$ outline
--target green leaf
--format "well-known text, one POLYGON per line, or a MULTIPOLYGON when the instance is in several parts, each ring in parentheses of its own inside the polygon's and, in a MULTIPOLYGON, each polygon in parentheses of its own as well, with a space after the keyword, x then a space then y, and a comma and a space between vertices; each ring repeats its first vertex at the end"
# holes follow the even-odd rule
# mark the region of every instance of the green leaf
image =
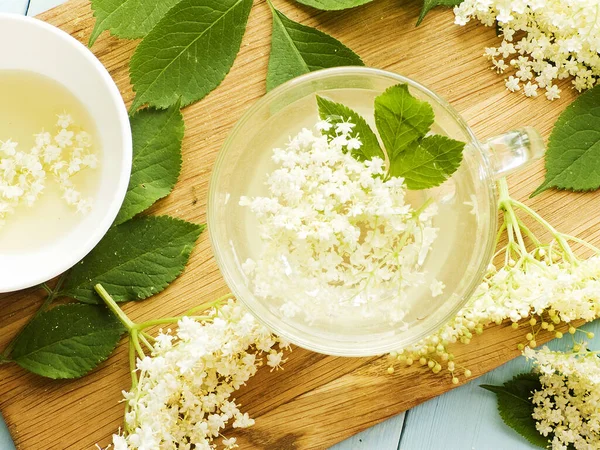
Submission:
POLYGON ((441 135, 433 135, 424 138, 418 142, 414 143, 395 158, 390 161, 390 175, 404 178, 408 188, 412 190, 428 189, 440 185, 450 177, 460 167, 465 143, 457 141, 441 135))
POLYGON ((423 20, 429 11, 434 8, 438 6, 452 7, 460 4, 465 0, 424 0, 420 15, 417 22, 417 26, 420 25, 423 20))
POLYGON ((197 239, 204 227, 166 216, 150 216, 135 218, 111 229, 93 251, 88 255, 69 272, 60 294, 71 297, 86 303, 100 303, 93 286, 99 282, 108 290, 116 301, 142 300, 162 291, 182 273, 197 239))
POLYGON ((166 110, 156 110, 152 108, 146 108, 133 115, 130 119, 133 139, 133 155, 132 172, 127 194, 114 224, 121 224, 148 208, 158 200, 168 195, 172 190, 178 179, 182 163, 181 148, 185 128, 183 118, 178 104, 166 110))
POLYGON ((429 103, 417 99, 410 94, 406 84, 400 84, 391 87, 375 99, 375 119, 378 130, 384 144, 390 160, 394 160, 400 153, 416 141, 427 134, 434 122, 434 112, 429 103))
POLYGON ((360 149, 353 151, 353 156, 360 161, 369 160, 374 157, 378 157, 385 160, 385 155, 381 148, 377 137, 363 117, 351 109, 339 103, 334 102, 323 97, 317 96, 317 102, 321 119, 327 120, 334 126, 327 134, 331 137, 335 137, 335 125, 346 120, 356 125, 354 129, 355 136, 359 138, 362 144, 360 149))
POLYGON ((100 363, 108 358, 115 348, 125 328, 109 310, 101 306, 74 304, 60 305, 41 314, 29 323, 17 339, 11 356, 16 363, 25 369, 42 376, 55 379, 67 379, 81 377, 93 369, 100 363))
POLYGON ((549 442, 549 438, 542 436, 537 430, 535 426, 536 423, 532 416, 534 410, 534 406, 531 399, 533 392, 541 389, 541 385, 538 374, 526 373, 515 377, 501 386, 481 385, 481 387, 497 394, 498 408, 502 418, 505 423, 527 439, 531 444, 543 448, 548 448, 549 442))
POLYGON ((134 111, 144 104, 160 108, 166 108, 175 104, 181 97, 181 104, 185 106, 203 98, 220 84, 232 66, 240 47, 253 0, 182 0, 163 17, 142 41, 135 51, 130 64, 130 74, 136 96, 130 110, 134 111))
POLYGON ((90 37, 89 46, 92 46, 98 37, 103 31, 108 30, 114 35, 121 38, 132 39, 144 37, 156 24, 165 14, 167 11, 181 0, 92 0, 91 4, 96 20, 94 29, 90 37))
POLYGON ((341 10, 353 8, 362 5, 366 4, 371 2, 373 0, 295 0, 299 3, 316 8, 316 9, 332 11, 330 10, 341 10))
POLYGON ((291 20, 271 6, 273 18, 273 26, 271 50, 268 67, 267 80, 267 90, 271 90, 277 86, 303 74, 322 69, 341 66, 363 66, 364 64, 359 56, 339 41, 328 35, 316 29, 298 23, 291 20))
POLYGON ((588 191, 598 189, 600 185, 600 85, 579 96, 561 115, 553 128, 546 154, 546 178, 543 184, 533 193, 532 197, 550 188, 566 189, 576 191, 588 191))

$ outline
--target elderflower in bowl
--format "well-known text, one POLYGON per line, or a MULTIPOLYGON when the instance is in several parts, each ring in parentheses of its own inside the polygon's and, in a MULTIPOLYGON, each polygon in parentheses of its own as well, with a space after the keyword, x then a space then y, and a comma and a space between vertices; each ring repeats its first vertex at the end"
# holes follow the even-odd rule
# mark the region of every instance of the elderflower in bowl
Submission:
POLYGON ((0 13, 0 41, 11 43, 0 48, 0 292, 10 292, 40 284, 69 269, 98 244, 116 218, 128 188, 132 159, 132 140, 127 111, 117 87, 104 67, 88 49, 74 38, 57 28, 35 19, 0 13))
POLYGON ((374 69, 353 67, 330 69, 305 75, 275 89, 254 105, 236 125, 219 156, 210 182, 208 221, 211 239, 218 264, 235 295, 274 332, 296 344, 318 352, 346 356, 376 355, 413 344, 439 327, 458 311, 481 281, 492 256, 497 223, 494 179, 523 165, 544 152, 540 136, 532 129, 523 129, 480 143, 460 116, 441 98, 416 82, 395 74, 374 69))

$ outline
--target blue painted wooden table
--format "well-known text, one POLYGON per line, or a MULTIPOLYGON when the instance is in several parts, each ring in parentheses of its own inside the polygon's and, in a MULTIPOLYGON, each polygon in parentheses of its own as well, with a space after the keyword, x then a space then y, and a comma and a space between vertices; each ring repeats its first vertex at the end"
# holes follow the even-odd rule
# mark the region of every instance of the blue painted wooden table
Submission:
MULTIPOLYGON (((474 381, 367 430, 335 446, 330 450, 530 450, 534 448, 504 424, 497 412, 495 396, 479 387, 480 384, 501 384, 516 374, 530 370, 530 364, 523 358, 519 358, 474 381)), ((34 16, 59 4, 64 0, 0 0, 0 11, 34 16)), ((4 424, 0 420, 0 450, 15 450, 11 438, 4 424)), ((586 330, 595 332, 596 337, 590 347, 600 350, 600 321, 585 327, 586 330)), ((549 345, 556 349, 565 349, 569 344, 569 338, 558 341, 554 341, 549 345)))

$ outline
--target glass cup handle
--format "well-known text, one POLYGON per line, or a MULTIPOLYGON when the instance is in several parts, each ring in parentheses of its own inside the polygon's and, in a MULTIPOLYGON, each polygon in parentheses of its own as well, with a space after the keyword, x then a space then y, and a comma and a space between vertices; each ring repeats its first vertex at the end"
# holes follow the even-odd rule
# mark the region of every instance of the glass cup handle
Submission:
POLYGON ((488 155, 495 179, 502 178, 524 167, 534 161, 541 158, 545 152, 545 145, 542 137, 533 127, 527 127, 520 129, 511 131, 501 135, 493 137, 483 142, 482 146, 488 155))

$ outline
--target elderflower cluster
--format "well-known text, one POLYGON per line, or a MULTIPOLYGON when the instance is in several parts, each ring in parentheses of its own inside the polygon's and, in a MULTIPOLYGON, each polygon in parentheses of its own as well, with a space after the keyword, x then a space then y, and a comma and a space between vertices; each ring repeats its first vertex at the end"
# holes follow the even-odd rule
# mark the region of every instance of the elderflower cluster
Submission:
MULTIPOLYGON (((416 362, 428 367, 435 373, 441 372, 445 365, 455 385, 459 382, 457 374, 459 368, 466 377, 472 376, 470 370, 460 367, 455 361, 450 349, 453 343, 469 344, 475 334, 481 334, 486 326, 494 323, 498 325, 507 320, 511 320, 513 329, 519 329, 522 319, 529 319, 526 325, 532 328, 525 336, 531 348, 537 347, 536 337, 542 330, 553 332, 558 339, 564 334, 554 328, 561 323, 569 324, 577 320, 592 321, 600 317, 600 249, 578 238, 560 233, 530 207, 510 197, 506 180, 499 180, 500 199, 499 208, 505 218, 495 240, 499 243, 506 232, 507 242, 495 255, 504 254, 504 265, 498 270, 491 264, 482 282, 456 316, 431 335, 412 346, 391 354, 392 358, 410 365, 416 362), (553 239, 547 244, 541 242, 518 214, 523 213, 553 235, 553 239), (593 251, 594 255, 587 259, 579 259, 572 251, 568 241, 576 242, 593 251)), ((570 324, 569 333, 575 334, 578 330, 570 324)), ((525 344, 519 344, 518 348, 523 351, 525 344)), ((394 370, 392 365, 388 370, 392 374, 394 370)))
POLYGON ((536 429, 544 436, 549 437, 553 450, 565 450, 570 447, 579 450, 590 450, 600 448, 600 359, 596 353, 587 351, 585 345, 578 353, 553 352, 546 347, 538 351, 526 349, 524 353, 527 358, 533 359, 537 370, 540 374, 541 390, 534 392, 532 401, 535 406, 533 416, 536 421, 536 429))
POLYGON ((487 26, 498 26, 504 40, 498 47, 486 49, 485 54, 491 61, 498 72, 503 73, 510 70, 513 74, 506 79, 506 87, 513 92, 522 90, 527 97, 536 97, 540 89, 544 89, 546 97, 551 100, 559 98, 560 90, 556 84, 557 80, 573 77, 573 86, 580 91, 591 88, 595 85, 600 72, 600 23, 598 19, 600 12, 600 0, 465 0, 455 8, 455 24, 463 25, 475 18, 487 26))
MULTIPOLYGON (((556 262, 549 258, 537 259, 540 252, 536 251, 527 256, 519 266, 506 266, 497 271, 491 266, 489 273, 466 305, 454 318, 435 333, 413 346, 407 348, 399 354, 402 360, 417 361, 424 365, 429 364, 437 372, 442 370, 442 362, 447 362, 448 367, 454 378, 455 364, 451 361, 452 357, 448 350, 449 345, 458 342, 468 345, 474 334, 481 334, 486 326, 493 323, 500 324, 505 320, 510 320, 516 325, 520 320, 536 315, 544 318, 539 328, 551 331, 561 322, 569 323, 575 320, 582 319, 588 322, 600 317, 600 255, 574 264, 563 260, 556 262)), ((526 334, 531 347, 536 347, 535 332, 526 334)), ((537 319, 531 318, 532 327, 537 324, 537 319)))
POLYGON ((84 199, 73 184, 72 177, 84 169, 97 167, 97 157, 91 150, 92 145, 91 136, 86 132, 76 128, 70 115, 63 114, 58 116, 55 134, 43 131, 35 136, 35 144, 28 152, 19 150, 18 143, 11 140, 0 142, 0 226, 4 223, 8 216, 15 213, 16 208, 23 205, 30 207, 36 203, 45 189, 49 177, 53 178, 62 191, 62 196, 66 203, 76 208, 78 212, 87 213, 91 207, 91 199, 84 199))
MULTIPOLYGON (((179 321, 176 336, 168 332, 159 334, 154 344, 152 354, 136 361, 140 379, 130 392, 124 392, 127 408, 125 419, 125 435, 113 435, 114 450, 179 449, 212 450, 218 447, 215 442, 230 420, 234 428, 250 427, 254 422, 246 413, 242 413, 231 396, 255 374, 258 366, 264 363, 273 368, 277 368, 284 362, 282 350, 289 345, 276 338, 240 305, 231 300, 224 305, 209 311, 206 319, 202 322, 185 317, 179 321)), ((228 450, 238 447, 234 437, 222 441, 224 448, 228 450)))
POLYGON ((422 266, 439 231, 433 225, 433 218, 437 213, 437 204, 431 203, 416 211, 407 200, 404 179, 386 176, 385 161, 378 157, 362 162, 354 158, 350 153, 361 148, 361 141, 352 135, 354 124, 341 122, 335 125, 323 120, 316 125, 316 132, 304 129, 283 148, 274 149, 272 158, 278 167, 267 178, 268 197, 240 198, 240 205, 248 207, 256 218, 262 247, 257 258, 244 261, 243 267, 255 295, 268 299, 279 308, 280 313, 287 318, 297 317, 312 323, 318 320, 350 320, 367 318, 403 326, 410 289, 421 286, 431 291, 432 296, 442 295, 443 283, 428 280, 422 266))

